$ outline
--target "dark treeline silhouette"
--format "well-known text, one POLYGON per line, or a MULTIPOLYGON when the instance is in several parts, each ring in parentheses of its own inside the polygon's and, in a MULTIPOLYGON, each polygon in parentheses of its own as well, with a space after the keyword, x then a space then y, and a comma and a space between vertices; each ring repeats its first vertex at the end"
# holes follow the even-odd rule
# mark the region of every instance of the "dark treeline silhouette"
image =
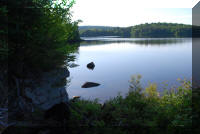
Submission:
MULTIPOLYGON (((183 24, 169 23, 154 23, 148 24, 150 23, 144 23, 146 24, 135 25, 137 26, 125 27, 113 27, 93 26, 80 26, 79 28, 79 32, 81 37, 87 37, 106 36, 117 36, 129 38, 172 38, 174 37, 175 38, 192 37, 192 31, 199 31, 200 28, 196 26, 187 25, 183 24)), ((196 33, 195 36, 198 37, 200 36, 196 33)))
POLYGON ((71 15, 70 10, 73 4, 74 4, 74 0, 69 0, 56 3, 52 0, 44 1, 46 0, 32 0, 10 1, 2 0, 0 8, 1 15, 0 30, 0 67, 0 71, 5 72, 8 60, 13 62, 9 62, 9 72, 11 77, 12 76, 17 78, 26 77, 21 75, 23 75, 31 73, 36 74, 42 71, 46 71, 54 69, 63 65, 66 58, 66 54, 73 49, 70 44, 80 40, 78 29, 78 22, 71 21, 71 15), (9 47, 7 46, 9 41, 9 47))
MULTIPOLYGON (((78 29, 78 21, 72 21, 70 11, 75 1, 73 0, 63 0, 59 1, 49 0, 19 0, 15 1, 11 0, 1 0, 0 5, 0 15, 1 19, 0 24, 0 108, 9 109, 9 111, 16 120, 21 119, 25 119, 21 115, 28 115, 33 107, 31 98, 26 96, 27 88, 32 87, 30 88, 37 87, 43 83, 38 84, 42 75, 47 72, 53 71, 65 67, 63 67, 69 59, 74 59, 74 57, 68 55, 72 52, 76 51, 78 46, 71 44, 80 41, 78 29), (16 115, 21 114, 19 119, 16 115)), ((1 129, 1 124, 5 124, 3 119, 9 117, 0 115, 0 131, 1 129)))

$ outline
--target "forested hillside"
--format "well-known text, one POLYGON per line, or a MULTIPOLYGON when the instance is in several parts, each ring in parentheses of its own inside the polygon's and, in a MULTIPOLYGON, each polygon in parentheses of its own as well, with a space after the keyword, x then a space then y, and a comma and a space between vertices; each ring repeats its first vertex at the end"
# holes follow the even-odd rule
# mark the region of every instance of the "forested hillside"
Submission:
POLYGON ((106 30, 116 28, 116 27, 102 26, 81 26, 80 25, 79 30, 86 30, 90 29, 90 30, 94 29, 101 30, 106 30))
POLYGON ((103 36, 117 36, 126 37, 130 37, 131 27, 126 28, 114 27, 98 26, 80 26, 79 28, 79 32, 81 37, 88 37, 103 36))
MULTIPOLYGON (((85 37, 106 36, 117 36, 131 38, 166 38, 174 37, 178 38, 187 37, 192 37, 192 26, 190 25, 181 24, 169 23, 153 23, 149 24, 147 23, 145 24, 144 24, 128 27, 123 28, 119 27, 100 27, 90 26, 92 27, 86 26, 88 27, 83 26, 79 27, 79 32, 81 37, 85 37)), ((195 29, 197 28, 196 26, 195 29)))

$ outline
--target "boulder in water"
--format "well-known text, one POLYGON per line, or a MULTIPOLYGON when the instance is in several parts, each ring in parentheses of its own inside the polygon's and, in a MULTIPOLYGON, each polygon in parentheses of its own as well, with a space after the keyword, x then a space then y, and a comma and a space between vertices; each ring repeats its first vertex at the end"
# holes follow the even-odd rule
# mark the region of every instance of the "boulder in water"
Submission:
POLYGON ((95 66, 94 62, 90 62, 92 63, 87 64, 87 68, 92 70, 96 67, 95 66))
POLYGON ((81 88, 88 88, 95 87, 101 85, 98 83, 91 82, 87 82, 81 86, 83 87, 81 88))
POLYGON ((73 63, 69 65, 70 68, 74 68, 80 66, 80 65, 73 63))

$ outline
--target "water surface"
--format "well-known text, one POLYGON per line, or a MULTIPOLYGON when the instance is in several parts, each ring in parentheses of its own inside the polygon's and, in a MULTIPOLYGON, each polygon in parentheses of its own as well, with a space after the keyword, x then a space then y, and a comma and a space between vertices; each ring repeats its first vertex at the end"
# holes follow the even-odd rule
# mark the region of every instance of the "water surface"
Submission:
POLYGON ((100 38, 82 38, 87 41, 82 42, 79 48, 79 52, 77 55, 77 59, 75 63, 81 66, 69 69, 71 82, 67 90, 69 97, 76 96, 80 96, 86 99, 92 99, 99 98, 100 101, 104 101, 112 97, 116 96, 120 92, 123 96, 128 92, 129 88, 129 81, 131 78, 131 76, 139 74, 142 75, 142 81, 141 81, 144 86, 151 82, 158 84, 158 90, 161 91, 162 90, 163 82, 166 82, 170 85, 177 85, 177 78, 184 78, 191 79, 192 73, 192 39, 188 38, 181 39, 177 38, 166 39, 160 38, 143 39, 117 38, 110 38, 102 37, 100 38), (100 86, 91 88, 87 88, 85 89, 80 87, 87 81, 90 82, 96 82, 101 84, 100 86), (89 70, 86 66, 88 63, 93 61, 95 64, 94 70, 89 70))

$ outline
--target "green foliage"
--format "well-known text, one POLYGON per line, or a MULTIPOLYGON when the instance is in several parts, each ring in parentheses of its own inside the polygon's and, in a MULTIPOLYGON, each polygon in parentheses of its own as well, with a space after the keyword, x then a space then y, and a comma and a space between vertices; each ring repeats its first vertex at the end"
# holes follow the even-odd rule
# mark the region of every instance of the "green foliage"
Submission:
POLYGON ((69 44, 80 40, 78 30, 78 22, 72 22, 70 10, 73 5, 75 1, 73 0, 63 0, 59 1, 47 0, 30 0, 28 1, 24 0, 19 1, 10 1, 6 2, 1 5, 0 10, 4 14, 0 16, 3 21, 0 22, 1 29, 0 34, 1 39, 0 40, 1 45, 0 48, 0 56, 1 64, 8 62, 8 56, 9 58, 9 67, 9 72, 13 75, 19 77, 25 77, 21 75, 30 73, 37 74, 44 71, 48 71, 64 65, 64 62, 71 48, 69 44), (8 4, 10 8, 6 8, 8 4), (7 26, 9 27, 9 33, 7 26), (7 46, 9 41, 9 47, 7 46))
POLYGON ((169 38, 174 37, 178 38, 187 37, 192 37, 192 33, 193 35, 194 36, 199 37, 199 36, 198 32, 200 28, 196 26, 186 25, 182 24, 170 23, 150 23, 152 24, 145 23, 147 24, 143 24, 130 27, 123 28, 117 27, 105 27, 89 26, 85 26, 79 27, 80 36, 85 37, 105 36, 117 36, 130 38, 169 38))
MULTIPOLYGON (((74 102, 72 102, 72 106, 78 109, 79 113, 75 110, 71 109, 72 115, 70 121, 77 124, 77 127, 84 126, 103 126, 104 128, 119 127, 133 127, 152 128, 151 132, 155 132, 155 130, 164 130, 171 133, 182 132, 186 129, 189 129, 191 132, 193 112, 192 111, 192 93, 191 82, 186 80, 182 81, 182 85, 176 88, 166 89, 166 91, 161 97, 156 90, 158 85, 154 84, 149 84, 146 88, 142 88, 140 82, 141 76, 137 76, 132 78, 130 82, 130 90, 128 94, 124 97, 120 94, 116 97, 107 101, 103 105, 95 101, 81 100, 77 100, 74 102)), ((121 132, 125 132, 123 129, 121 132)))
POLYGON ((153 23, 149 24, 147 23, 145 24, 137 25, 132 28, 131 31, 131 37, 138 38, 155 38, 172 37, 177 37, 175 38, 184 37, 192 37, 192 26, 190 25, 179 24, 169 23, 153 23))
POLYGON ((89 27, 91 26, 86 27, 88 26, 83 27, 85 26, 79 28, 79 30, 80 36, 84 37, 88 37, 103 36, 115 36, 126 37, 130 37, 131 27, 126 28, 112 27, 97 27, 93 26, 89 27))
POLYGON ((71 112, 72 114, 70 118, 71 118, 70 123, 73 127, 75 125, 73 124, 78 124, 82 126, 87 126, 91 125, 92 122, 98 126, 102 125, 101 123, 103 122, 97 122, 98 118, 99 118, 101 105, 99 104, 98 104, 97 100, 93 101, 85 100, 81 100, 73 102, 73 108, 74 108, 76 109, 71 109, 71 112), (81 111, 81 113, 77 113, 77 109, 79 111, 81 111))

